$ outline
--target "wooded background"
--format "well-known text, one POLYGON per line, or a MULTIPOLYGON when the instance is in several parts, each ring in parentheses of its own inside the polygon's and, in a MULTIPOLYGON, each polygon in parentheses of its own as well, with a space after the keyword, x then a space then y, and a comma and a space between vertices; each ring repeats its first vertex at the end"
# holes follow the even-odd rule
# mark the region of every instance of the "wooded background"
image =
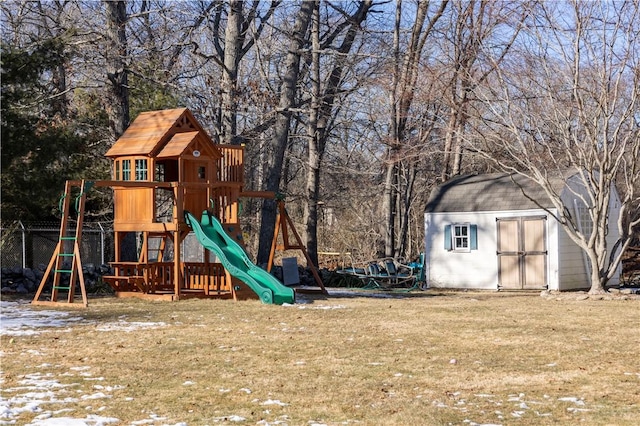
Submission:
MULTIPOLYGON (((526 174, 544 186, 549 176, 571 168, 588 171, 585 178, 595 189, 591 204, 594 222, 606 206, 602 197, 609 182, 614 182, 623 200, 622 243, 626 249, 639 224, 640 116, 638 100, 640 81, 640 2, 444 1, 221 1, 69 1, 2 1, 2 220, 54 220, 65 179, 109 179, 109 162, 102 156, 141 111, 188 106, 216 142, 246 145, 246 189, 278 191, 286 196, 288 212, 297 223, 314 259, 318 252, 354 252, 364 259, 382 256, 413 258, 423 250, 424 205, 433 186, 461 174, 507 170, 526 174)), ((274 203, 246 199, 242 206, 250 250, 264 262, 272 236, 275 213, 274 203)), ((91 191, 86 214, 94 220, 108 220, 112 211, 110 192, 91 191)), ((599 250, 597 230, 591 235, 576 234, 587 249, 599 250)))

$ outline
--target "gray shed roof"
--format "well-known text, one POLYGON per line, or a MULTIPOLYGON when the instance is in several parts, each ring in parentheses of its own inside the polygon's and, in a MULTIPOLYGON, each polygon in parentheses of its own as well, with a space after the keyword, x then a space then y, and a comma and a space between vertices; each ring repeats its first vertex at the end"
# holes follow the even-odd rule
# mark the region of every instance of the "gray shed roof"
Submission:
MULTIPOLYGON (((532 180, 517 174, 501 173, 493 173, 493 174, 467 175, 454 178, 434 188, 431 193, 425 209, 426 212, 460 212, 483 211, 499 211, 533 209, 544 207, 550 208, 554 207, 541 186, 532 180), (531 200, 536 200, 539 204, 531 200)), ((553 182, 558 194, 564 185, 564 179, 558 179, 553 182)))

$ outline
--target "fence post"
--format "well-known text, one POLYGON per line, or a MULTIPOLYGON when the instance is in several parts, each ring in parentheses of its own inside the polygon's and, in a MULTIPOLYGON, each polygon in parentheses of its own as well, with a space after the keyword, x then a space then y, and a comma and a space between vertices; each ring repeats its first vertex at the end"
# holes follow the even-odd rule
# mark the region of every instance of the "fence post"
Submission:
POLYGON ((20 220, 18 221, 21 231, 21 237, 22 261, 22 268, 26 268, 26 231, 24 226, 20 220))
POLYGON ((100 229, 100 233, 101 239, 100 237, 101 243, 101 265, 105 265, 105 231, 103 227, 99 221, 98 225, 100 229))

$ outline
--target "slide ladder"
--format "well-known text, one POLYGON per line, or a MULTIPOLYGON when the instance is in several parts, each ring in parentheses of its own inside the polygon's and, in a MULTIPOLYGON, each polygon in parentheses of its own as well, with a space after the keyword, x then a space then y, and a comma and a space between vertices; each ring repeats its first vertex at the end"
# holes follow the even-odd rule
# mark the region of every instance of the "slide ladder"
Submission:
POLYGON ((86 307, 88 305, 80 253, 86 194, 94 183, 82 180, 80 181, 66 181, 65 191, 60 201, 60 208, 62 216, 58 242, 32 302, 34 304, 74 303, 76 282, 78 281, 82 296, 82 305, 86 307), (50 299, 45 301, 40 300, 44 288, 51 273, 53 273, 53 281, 50 299), (77 215, 74 230, 71 225, 72 201, 75 201, 74 209, 77 215), (61 293, 66 293, 66 301, 58 300, 61 293), (77 196, 71 197, 75 187, 79 188, 77 196), (68 281, 62 278, 68 276, 68 281))

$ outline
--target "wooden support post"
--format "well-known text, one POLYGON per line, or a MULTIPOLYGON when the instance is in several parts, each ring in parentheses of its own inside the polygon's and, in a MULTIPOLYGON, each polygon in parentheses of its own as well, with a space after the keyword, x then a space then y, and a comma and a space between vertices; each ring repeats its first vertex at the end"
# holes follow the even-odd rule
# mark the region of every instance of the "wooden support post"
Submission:
POLYGON ((267 269, 270 273, 273 263, 275 251, 277 249, 285 250, 294 249, 301 250, 307 262, 307 266, 311 271, 314 279, 320 288, 323 294, 328 294, 318 273, 316 267, 313 263, 300 236, 297 232, 294 225, 287 212, 283 200, 278 200, 278 212, 275 226, 274 235, 272 242, 267 269), (295 239, 297 244, 293 245, 289 243, 289 236, 288 231, 289 227, 295 239), (280 230, 282 230, 283 244, 278 246, 277 241, 280 230))
POLYGON ((184 193, 185 189, 183 185, 178 184, 174 188, 174 193, 176 201, 175 207, 174 224, 175 228, 173 232, 174 267, 173 274, 175 300, 179 300, 181 295, 182 280, 181 259, 181 240, 180 223, 184 214, 184 193))
POLYGON ((81 246, 84 212, 86 196, 86 191, 91 187, 92 183, 83 181, 67 181, 61 207, 62 216, 58 243, 32 302, 36 304, 58 304, 59 289, 67 290, 67 303, 71 304, 74 300, 76 280, 79 281, 84 306, 88 305, 82 266, 80 245, 81 246), (74 236, 68 236, 69 216, 71 211, 72 189, 79 186, 81 190, 75 199, 77 215, 76 225, 74 236), (50 302, 39 301, 50 272, 53 272, 53 284, 50 302), (61 286, 61 274, 69 274, 69 286, 61 286), (70 258, 71 262, 70 266, 66 270, 65 261, 70 258), (72 250, 68 252, 67 247, 68 242, 72 242, 72 250))

